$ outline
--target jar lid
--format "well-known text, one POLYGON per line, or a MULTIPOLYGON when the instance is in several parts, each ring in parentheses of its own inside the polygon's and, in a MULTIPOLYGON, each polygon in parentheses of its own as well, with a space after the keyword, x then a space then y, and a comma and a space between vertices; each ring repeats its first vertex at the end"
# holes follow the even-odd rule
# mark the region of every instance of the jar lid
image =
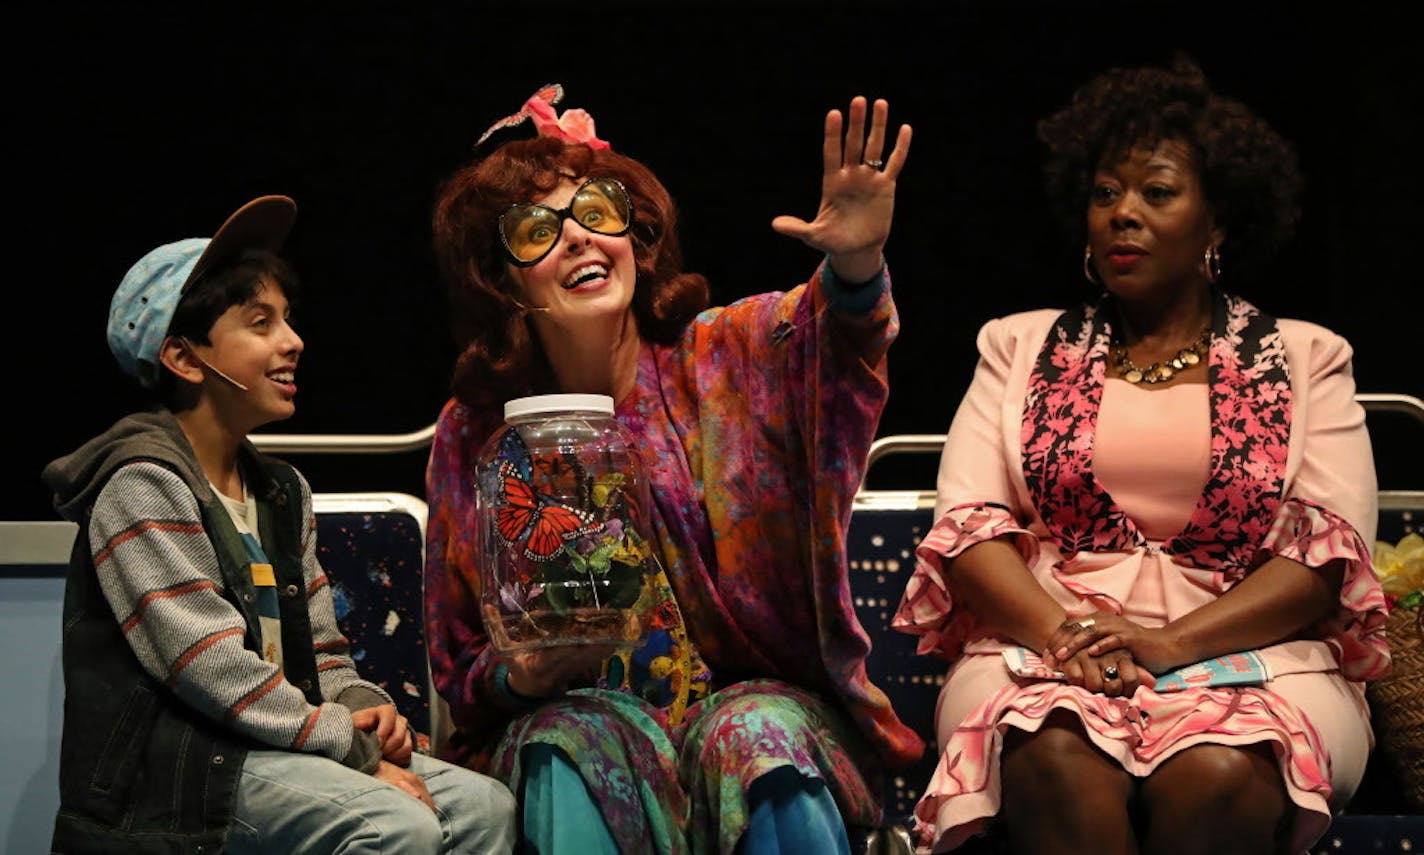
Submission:
POLYGON ((504 406, 504 416, 506 421, 517 418, 543 413, 576 411, 597 413, 611 416, 614 412, 614 403, 611 396, 596 394, 549 394, 517 398, 506 402, 504 406))

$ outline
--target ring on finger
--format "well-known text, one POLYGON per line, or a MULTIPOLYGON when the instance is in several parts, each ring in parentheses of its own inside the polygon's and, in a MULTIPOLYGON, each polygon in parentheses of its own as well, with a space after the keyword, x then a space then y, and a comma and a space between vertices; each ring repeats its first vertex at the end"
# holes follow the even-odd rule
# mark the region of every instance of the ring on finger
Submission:
POLYGON ((865 161, 865 165, 875 169, 881 169, 884 165, 884 161, 879 159, 865 161))
POLYGON ((1087 617, 1073 622, 1072 625, 1076 627, 1078 631, 1084 631, 1092 629, 1095 624, 1095 619, 1091 617, 1087 617))
POLYGON ((1119 669, 1114 665, 1109 665, 1104 669, 1103 674, 1104 679, 1109 680, 1117 680, 1119 677, 1119 669))

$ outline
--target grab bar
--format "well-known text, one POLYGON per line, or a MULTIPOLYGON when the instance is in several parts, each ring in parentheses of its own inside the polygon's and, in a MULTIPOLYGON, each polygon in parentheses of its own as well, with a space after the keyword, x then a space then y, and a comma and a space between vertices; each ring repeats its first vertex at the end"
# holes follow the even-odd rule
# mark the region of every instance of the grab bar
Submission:
POLYGON ((281 453, 298 452, 320 454, 353 453, 360 454, 384 454, 416 451, 429 447, 433 441, 437 425, 433 423, 415 432, 400 434, 268 434, 254 433, 249 437, 255 446, 264 452, 281 453))
MULTIPOLYGON (((433 423, 419 430, 401 434, 270 434, 254 433, 250 437, 255 446, 266 452, 329 454, 345 453, 384 454, 416 451, 429 447, 434 437, 437 424, 433 423)), ((896 453, 938 451, 944 440, 944 434, 905 434, 880 438, 873 442, 869 452, 867 469, 883 456, 896 453)), ((1424 423, 1424 401, 1415 396, 1390 393, 1362 393, 1354 396, 1366 410, 1402 412, 1413 416, 1424 423)))

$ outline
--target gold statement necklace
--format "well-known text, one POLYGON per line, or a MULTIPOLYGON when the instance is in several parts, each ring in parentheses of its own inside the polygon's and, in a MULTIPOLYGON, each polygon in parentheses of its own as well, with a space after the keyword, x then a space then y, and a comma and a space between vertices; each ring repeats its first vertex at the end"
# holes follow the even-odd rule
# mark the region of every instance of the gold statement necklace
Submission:
POLYGON ((1171 358, 1154 363, 1144 368, 1140 368, 1133 363, 1124 344, 1119 340, 1114 340, 1111 346, 1110 353, 1116 371, 1122 379, 1132 384, 1146 383, 1150 385, 1169 380, 1178 372, 1198 364, 1205 358, 1208 352, 1211 338, 1211 330, 1209 326, 1192 343, 1181 349, 1171 358))

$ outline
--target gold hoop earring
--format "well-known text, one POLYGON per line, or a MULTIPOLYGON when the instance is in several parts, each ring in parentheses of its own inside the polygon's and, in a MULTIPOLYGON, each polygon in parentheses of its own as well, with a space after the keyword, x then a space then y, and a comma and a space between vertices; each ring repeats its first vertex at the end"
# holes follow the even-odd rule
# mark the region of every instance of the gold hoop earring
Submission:
POLYGON ((1221 259, 1219 248, 1215 245, 1208 245, 1204 254, 1204 269, 1205 277, 1208 283, 1214 285, 1217 283, 1222 271, 1221 259))
POLYGON ((1083 258, 1083 274, 1089 283, 1095 286, 1102 286, 1102 281, 1097 276, 1093 265, 1091 245, 1086 245, 1083 258))

